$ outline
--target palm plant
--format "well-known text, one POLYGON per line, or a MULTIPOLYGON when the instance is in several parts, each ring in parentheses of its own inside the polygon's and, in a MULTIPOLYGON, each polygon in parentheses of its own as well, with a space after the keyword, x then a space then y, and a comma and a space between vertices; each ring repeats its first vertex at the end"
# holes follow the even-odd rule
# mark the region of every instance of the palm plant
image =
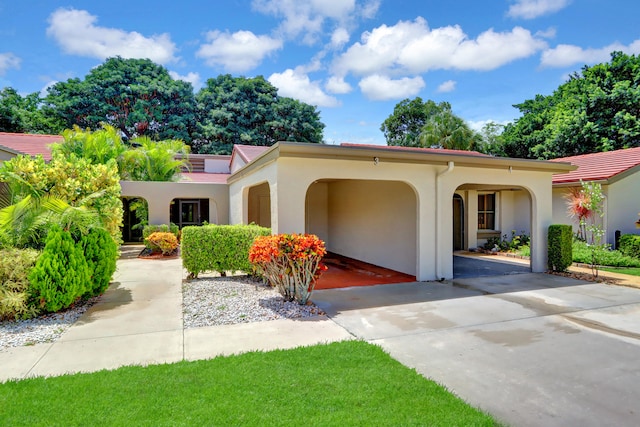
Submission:
POLYGON ((565 199, 567 203, 567 213, 571 218, 575 218, 578 223, 578 227, 577 238, 586 241, 587 237, 586 228, 586 223, 594 214, 593 210, 590 208, 591 202, 589 195, 584 191, 582 187, 570 187, 565 196, 565 199))
POLYGON ((421 147, 433 147, 462 150, 468 150, 472 148, 477 139, 474 133, 462 119, 450 112, 446 111, 434 115, 429 118, 423 127, 419 137, 421 147))
POLYGON ((119 168, 124 179, 139 181, 175 181, 182 169, 188 167, 188 159, 189 147, 179 140, 167 140, 155 142, 147 137, 138 137, 131 141, 132 145, 137 145, 137 148, 124 152, 119 168), (175 158, 178 155, 182 155, 180 159, 175 158))

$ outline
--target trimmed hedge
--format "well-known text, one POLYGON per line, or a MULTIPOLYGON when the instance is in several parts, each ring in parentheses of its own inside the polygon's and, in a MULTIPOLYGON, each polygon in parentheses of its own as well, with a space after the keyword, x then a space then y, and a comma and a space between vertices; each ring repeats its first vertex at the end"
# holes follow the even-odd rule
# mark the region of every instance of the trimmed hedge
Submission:
POLYGON ((270 229, 254 225, 205 225, 203 226, 186 226, 182 230, 181 253, 184 267, 189 273, 189 278, 197 278, 200 273, 210 271, 215 271, 223 275, 228 271, 234 272, 238 271, 251 272, 253 267, 248 258, 249 251, 256 237, 272 234, 270 229))
POLYGON ((640 235, 630 234, 625 234, 620 237, 618 250, 624 255, 640 259, 640 235))
POLYGON ((572 250, 573 236, 572 225, 557 224, 555 225, 550 225, 548 231, 548 269, 554 271, 566 271, 568 267, 572 264, 573 258, 572 250))
POLYGON ((118 246, 108 232, 104 229, 92 229, 87 235, 83 235, 79 243, 82 247, 89 271, 90 279, 90 284, 84 296, 87 297, 96 296, 102 294, 107 288, 116 269, 116 264, 118 256, 118 246))

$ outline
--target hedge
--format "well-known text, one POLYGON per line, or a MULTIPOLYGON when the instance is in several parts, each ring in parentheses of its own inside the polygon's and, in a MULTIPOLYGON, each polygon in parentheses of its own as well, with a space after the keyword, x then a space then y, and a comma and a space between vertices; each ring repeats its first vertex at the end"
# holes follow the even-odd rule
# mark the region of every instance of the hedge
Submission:
POLYGON ((630 234, 625 234, 620 237, 618 250, 624 255, 640 259, 640 235, 630 234))
POLYGON ((223 276, 228 271, 232 272, 243 271, 248 273, 252 271, 252 266, 248 258, 249 251, 256 236, 271 235, 270 229, 254 225, 206 225, 202 226, 187 226, 182 229, 181 251, 184 268, 188 271, 190 278, 197 278, 200 273, 210 271, 218 272, 223 276))
POLYGON ((550 225, 548 231, 548 269, 554 271, 565 271, 572 264, 573 258, 572 250, 573 236, 572 225, 557 224, 555 225, 550 225))

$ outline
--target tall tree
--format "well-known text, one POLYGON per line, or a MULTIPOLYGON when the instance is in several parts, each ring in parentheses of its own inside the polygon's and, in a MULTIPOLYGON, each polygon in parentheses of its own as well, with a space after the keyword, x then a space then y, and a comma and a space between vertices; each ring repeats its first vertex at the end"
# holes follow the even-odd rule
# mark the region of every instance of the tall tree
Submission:
POLYGON ((480 138, 461 118, 455 115, 450 111, 442 111, 428 118, 420 133, 419 138, 420 146, 425 147, 433 147, 462 150, 469 150, 474 149, 480 138))
POLYGON ((14 89, 10 87, 6 87, 0 91, 0 131, 17 133, 21 132, 28 133, 39 133, 58 134, 63 129, 63 125, 60 121, 53 117, 44 113, 41 107, 42 101, 38 92, 23 97, 14 89))
POLYGON ((413 146, 417 147, 421 145, 419 137, 423 129, 429 118, 443 112, 451 112, 451 105, 446 102, 436 103, 431 100, 423 101, 419 96, 411 100, 405 99, 395 105, 393 113, 382 123, 380 130, 384 133, 388 145, 413 146))
POLYGON ((198 115, 197 136, 192 144, 194 152, 222 154, 230 153, 234 144, 269 146, 280 140, 295 140, 301 142, 322 143, 322 131, 324 124, 320 121, 319 114, 316 108, 298 101, 277 96, 277 89, 261 76, 253 78, 233 77, 227 74, 207 81, 206 85, 196 95, 198 115))
POLYGON ((514 106, 523 114, 520 118, 506 127, 503 134, 504 142, 504 152, 508 155, 514 157, 547 159, 640 146, 640 57, 619 52, 613 52, 609 63, 583 67, 581 73, 575 73, 551 95, 545 96, 539 95, 514 106))
POLYGON ((57 83, 51 87, 45 100, 49 112, 58 117, 70 128, 75 125, 84 128, 98 129, 103 122, 120 130, 127 139, 139 136, 146 136, 156 139, 179 139, 188 140, 195 124, 193 90, 190 83, 173 79, 165 68, 147 59, 126 59, 117 57, 107 59, 105 63, 91 70, 84 80, 72 79, 57 83))

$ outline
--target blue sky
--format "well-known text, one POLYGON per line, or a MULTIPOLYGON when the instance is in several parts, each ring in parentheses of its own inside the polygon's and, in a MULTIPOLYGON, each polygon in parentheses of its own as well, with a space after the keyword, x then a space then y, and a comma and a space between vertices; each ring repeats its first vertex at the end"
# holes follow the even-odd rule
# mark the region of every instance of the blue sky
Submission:
POLYGON ((386 144, 379 126, 401 99, 417 97, 450 102, 455 113, 477 128, 487 121, 507 122, 519 116, 513 105, 540 94, 549 94, 583 65, 608 61, 610 51, 617 50, 635 54, 640 53, 640 2, 625 0, 493 0, 489 1, 397 0, 308 0, 142 1, 0 0, 0 87, 12 86, 22 94, 41 91, 54 82, 83 76, 109 56, 147 57, 165 66, 175 78, 191 81, 198 90, 206 80, 223 73, 250 77, 262 75, 279 89, 279 93, 318 106, 325 125, 325 140, 330 143, 348 142, 386 144))

